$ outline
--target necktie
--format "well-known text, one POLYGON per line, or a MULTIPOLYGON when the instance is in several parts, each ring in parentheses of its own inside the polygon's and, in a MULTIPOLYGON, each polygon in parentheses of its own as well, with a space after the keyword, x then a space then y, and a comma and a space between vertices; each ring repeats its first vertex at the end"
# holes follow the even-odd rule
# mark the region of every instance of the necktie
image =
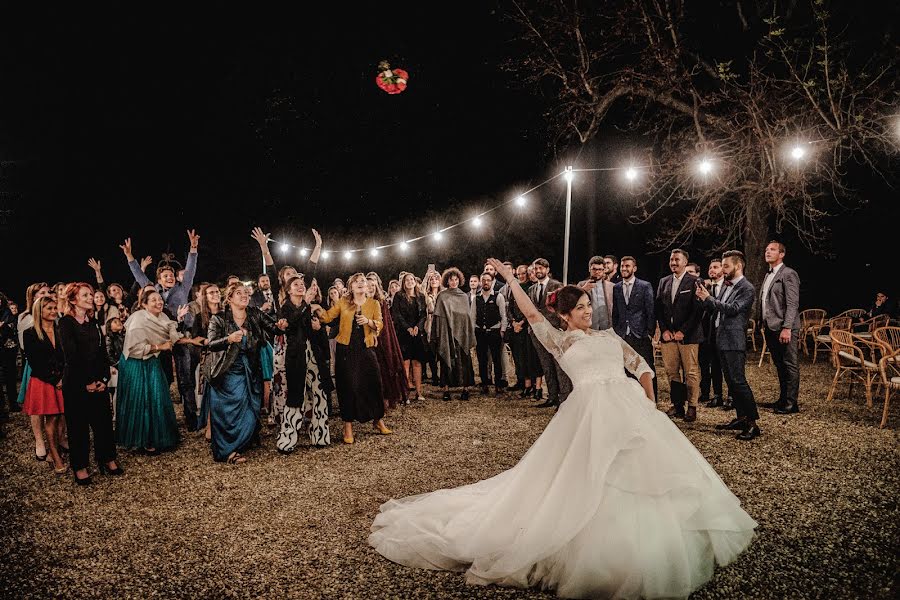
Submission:
POLYGON ((774 271, 772 270, 774 269, 770 267, 767 272, 768 274, 772 274, 774 271))
POLYGON ((537 298, 539 302, 542 302, 543 298, 543 292, 544 286, 541 282, 538 285, 538 291, 537 298))
POLYGON ((727 287, 729 287, 733 285, 733 282, 729 280, 727 280, 724 282, 724 286, 727 287))
POLYGON ((713 283, 711 291, 711 294, 714 299, 718 299, 718 284, 713 283))
POLYGON ((630 298, 631 286, 633 282, 628 282, 626 283, 625 284, 625 295, 624 293, 626 305, 627 303, 628 305, 630 298))

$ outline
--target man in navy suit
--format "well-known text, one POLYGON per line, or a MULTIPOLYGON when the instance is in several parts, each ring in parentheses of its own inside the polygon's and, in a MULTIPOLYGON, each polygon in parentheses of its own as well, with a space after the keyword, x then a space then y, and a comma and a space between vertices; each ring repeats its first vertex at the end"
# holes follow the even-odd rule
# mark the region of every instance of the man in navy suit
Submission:
POLYGON ((614 331, 640 354, 654 372, 653 384, 655 397, 657 388, 652 341, 656 323, 655 316, 653 290, 651 283, 636 278, 637 266, 635 258, 631 256, 625 256, 620 260, 621 279, 613 288, 613 301, 612 318, 614 331))
POLYGON ((669 263, 672 274, 660 280, 655 300, 655 315, 660 328, 662 357, 670 384, 670 395, 672 407, 667 414, 672 418, 681 418, 688 422, 695 421, 700 391, 700 381, 698 355, 699 344, 703 337, 701 325, 702 309, 694 294, 698 278, 686 272, 689 256, 685 250, 677 249, 671 251, 669 263), (687 412, 684 407, 686 400, 688 404, 687 412))
POLYGON ((704 308, 713 313, 712 325, 715 329, 715 341, 724 375, 736 410, 736 418, 727 424, 715 425, 719 430, 739 430, 738 439, 748 441, 758 437, 761 433, 757 424, 758 412, 753 393, 745 377, 746 347, 746 331, 750 313, 755 297, 755 288, 743 275, 745 260, 742 252, 735 250, 723 253, 724 290, 716 300, 702 284, 696 287, 696 296, 702 303, 704 308))

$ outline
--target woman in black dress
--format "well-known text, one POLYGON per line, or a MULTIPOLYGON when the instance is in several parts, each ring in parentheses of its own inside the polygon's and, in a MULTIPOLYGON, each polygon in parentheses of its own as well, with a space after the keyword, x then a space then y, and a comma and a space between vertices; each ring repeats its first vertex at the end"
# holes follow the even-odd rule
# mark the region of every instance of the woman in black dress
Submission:
POLYGON ((361 422, 372 421, 377 432, 384 435, 393 433, 383 422, 384 410, 380 370, 374 348, 383 325, 380 302, 367 297, 368 283, 364 274, 356 272, 348 281, 349 294, 342 297, 337 304, 326 311, 319 307, 315 307, 321 321, 327 324, 339 318, 339 332, 337 337, 336 364, 336 384, 341 417, 344 422, 343 438, 345 443, 353 445, 354 439, 352 426, 354 421, 361 422))
POLYGON ((109 395, 106 386, 110 376, 104 340, 98 321, 93 317, 94 303, 94 291, 88 283, 70 283, 66 288, 65 303, 69 312, 58 321, 59 339, 65 359, 62 390, 65 401, 65 419, 67 424, 71 466, 77 485, 87 485, 92 481, 88 470, 91 432, 93 433, 94 453, 100 470, 111 475, 120 475, 124 472, 117 463, 109 395))
POLYGON ((413 382, 417 400, 425 400, 421 393, 422 377, 422 365, 426 360, 426 353, 424 339, 427 314, 425 298, 412 273, 402 273, 400 283, 402 288, 395 295, 391 307, 391 311, 395 324, 407 379, 413 382))

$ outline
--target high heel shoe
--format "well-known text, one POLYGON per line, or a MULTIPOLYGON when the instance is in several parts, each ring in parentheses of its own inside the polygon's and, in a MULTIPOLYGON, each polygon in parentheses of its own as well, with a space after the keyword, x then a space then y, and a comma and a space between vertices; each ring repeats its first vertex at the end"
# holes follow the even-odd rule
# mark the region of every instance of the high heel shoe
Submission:
POLYGON ((77 485, 84 486, 91 485, 92 483, 92 479, 90 475, 84 478, 79 478, 75 474, 74 479, 74 480, 77 485))
POLYGON ((34 456, 35 460, 39 462, 43 462, 47 461, 48 455, 46 451, 44 455, 40 455, 35 452, 34 456))
POLYGON ((354 444, 354 438, 352 434, 348 435, 345 434, 343 438, 344 443, 347 444, 354 444))
POLYGON ((449 391, 447 391, 443 393, 442 399, 445 401, 450 401, 451 399, 451 395, 449 391))
POLYGON ((525 388, 520 392, 519 397, 524 399, 529 398, 533 395, 534 390, 532 387, 528 387, 526 388, 525 388))
POLYGON ((101 474, 113 476, 119 476, 124 475, 124 470, 119 465, 114 469, 109 468, 106 464, 99 465, 99 470, 101 474))
POLYGON ((382 435, 389 435, 393 433, 391 429, 387 428, 387 426, 382 423, 376 423, 374 427, 375 431, 382 435))
POLYGON ((539 400, 543 400, 543 389, 541 388, 542 389, 537 389, 534 395, 534 399, 537 401, 539 400))
POLYGON ((54 463, 53 462, 48 460, 47 462, 51 469, 53 469, 53 470, 56 475, 61 475, 67 472, 69 468, 64 465, 61 467, 55 467, 54 463))

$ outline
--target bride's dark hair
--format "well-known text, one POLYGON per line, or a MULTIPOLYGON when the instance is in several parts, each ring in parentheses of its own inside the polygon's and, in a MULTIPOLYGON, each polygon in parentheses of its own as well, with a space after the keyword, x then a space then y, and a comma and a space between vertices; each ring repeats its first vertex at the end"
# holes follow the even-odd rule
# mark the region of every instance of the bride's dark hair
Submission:
POLYGON ((563 315, 569 314, 575 307, 580 299, 587 293, 585 291, 573 285, 567 285, 550 294, 547 299, 547 306, 558 314, 563 315))

